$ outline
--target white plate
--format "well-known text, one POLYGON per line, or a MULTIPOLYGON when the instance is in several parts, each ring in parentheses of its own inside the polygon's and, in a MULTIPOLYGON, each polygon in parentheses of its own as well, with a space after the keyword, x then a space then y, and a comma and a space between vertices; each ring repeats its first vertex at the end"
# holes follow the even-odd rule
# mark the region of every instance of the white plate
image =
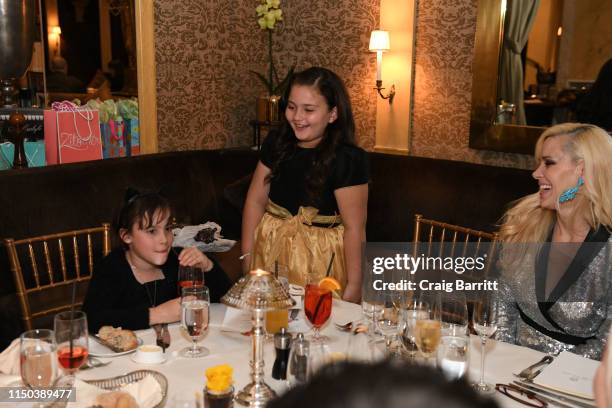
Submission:
POLYGON ((120 356, 132 353, 136 351, 137 347, 143 344, 143 340, 139 337, 137 338, 138 342, 138 346, 132 350, 121 352, 115 352, 105 346, 101 344, 90 336, 89 343, 89 355, 95 357, 99 357, 106 358, 120 356))
POLYGON ((132 361, 138 364, 151 365, 156 365, 165 363, 167 361, 167 357, 164 355, 162 360, 161 360, 157 362, 144 362, 136 359, 136 355, 134 355, 129 358, 132 360, 132 361))

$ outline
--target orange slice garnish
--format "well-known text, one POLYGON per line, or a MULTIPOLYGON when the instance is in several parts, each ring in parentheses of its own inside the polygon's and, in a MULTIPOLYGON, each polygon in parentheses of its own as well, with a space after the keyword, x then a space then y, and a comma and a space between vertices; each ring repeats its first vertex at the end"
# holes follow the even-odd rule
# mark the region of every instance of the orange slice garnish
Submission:
POLYGON ((339 282, 334 278, 330 277, 325 277, 319 281, 319 287, 333 292, 341 290, 341 286, 339 282))

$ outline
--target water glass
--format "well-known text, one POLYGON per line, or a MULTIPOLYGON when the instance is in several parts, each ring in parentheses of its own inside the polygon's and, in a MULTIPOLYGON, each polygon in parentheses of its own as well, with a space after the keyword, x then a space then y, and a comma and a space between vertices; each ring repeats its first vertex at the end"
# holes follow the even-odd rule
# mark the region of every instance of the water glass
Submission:
POLYGON ((32 388, 45 387, 50 387, 54 385, 58 376, 58 372, 55 336, 53 330, 39 329, 24 332, 20 337, 20 368, 22 381, 27 386, 32 388))
POLYGON ((419 315, 422 317, 417 319, 415 329, 415 338, 418 349, 425 359, 432 358, 435 354, 440 341, 441 333, 440 305, 439 303, 437 294, 432 294, 425 297, 424 304, 427 304, 427 308, 419 315))
POLYGON ((328 345, 319 341, 318 343, 312 343, 310 346, 310 350, 308 358, 308 364, 307 366, 308 374, 307 378, 310 379, 318 371, 324 366, 332 362, 332 357, 330 349, 328 345))
POLYGON ((469 358, 469 338, 467 335, 459 336, 452 336, 442 336, 437 351, 437 365, 449 380, 453 380, 463 378, 466 374, 468 370, 469 358))
POLYGON ((81 311, 67 311, 56 314, 54 318, 54 327, 55 339, 57 346, 57 354, 59 363, 64 372, 71 376, 87 361, 88 355, 88 327, 86 314, 81 311))
POLYGON ((197 342, 203 338, 207 331, 209 323, 209 310, 210 300, 208 287, 203 286, 195 286, 191 287, 185 287, 182 289, 181 302, 181 329, 192 339, 192 345, 181 350, 179 354, 184 357, 195 358, 203 357, 211 353, 208 349, 202 346, 198 346, 197 342))

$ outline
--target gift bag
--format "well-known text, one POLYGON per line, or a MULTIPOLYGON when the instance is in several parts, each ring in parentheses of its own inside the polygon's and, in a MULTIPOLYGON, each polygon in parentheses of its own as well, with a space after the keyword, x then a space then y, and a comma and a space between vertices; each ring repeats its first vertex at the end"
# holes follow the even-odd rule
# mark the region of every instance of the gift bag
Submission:
MULTIPOLYGON (((28 167, 41 167, 46 165, 45 150, 45 146, 44 141, 25 141, 24 144, 25 153, 28 167)), ((14 156, 14 144, 10 142, 6 142, 1 144, 0 145, 0 170, 12 168, 14 156)))
POLYGON ((140 154, 139 128, 139 122, 138 118, 134 119, 124 119, 124 128, 126 144, 126 152, 127 156, 135 156, 140 154))
POLYGON ((106 123, 101 123, 100 127, 101 131, 103 151, 103 158, 126 157, 126 150, 125 129, 124 122, 111 119, 106 123))
POLYGON ((48 164, 67 163, 102 159, 102 146, 100 132, 99 112, 85 107, 80 107, 70 102, 54 102, 51 110, 44 110, 44 127, 46 160, 48 164))

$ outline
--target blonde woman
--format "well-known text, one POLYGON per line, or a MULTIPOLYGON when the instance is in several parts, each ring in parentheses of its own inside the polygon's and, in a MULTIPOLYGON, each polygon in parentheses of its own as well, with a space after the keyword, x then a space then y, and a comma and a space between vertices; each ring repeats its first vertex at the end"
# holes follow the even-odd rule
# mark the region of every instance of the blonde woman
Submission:
POLYGON ((567 123, 554 126, 545 131, 538 140, 535 153, 538 164, 532 175, 540 187, 538 192, 520 199, 504 216, 500 233, 504 245, 501 254, 502 275, 497 299, 499 308, 497 339, 552 353, 567 350, 587 357, 599 359, 604 348, 612 314, 612 260, 610 230, 612 221, 612 137, 595 125, 567 123))

